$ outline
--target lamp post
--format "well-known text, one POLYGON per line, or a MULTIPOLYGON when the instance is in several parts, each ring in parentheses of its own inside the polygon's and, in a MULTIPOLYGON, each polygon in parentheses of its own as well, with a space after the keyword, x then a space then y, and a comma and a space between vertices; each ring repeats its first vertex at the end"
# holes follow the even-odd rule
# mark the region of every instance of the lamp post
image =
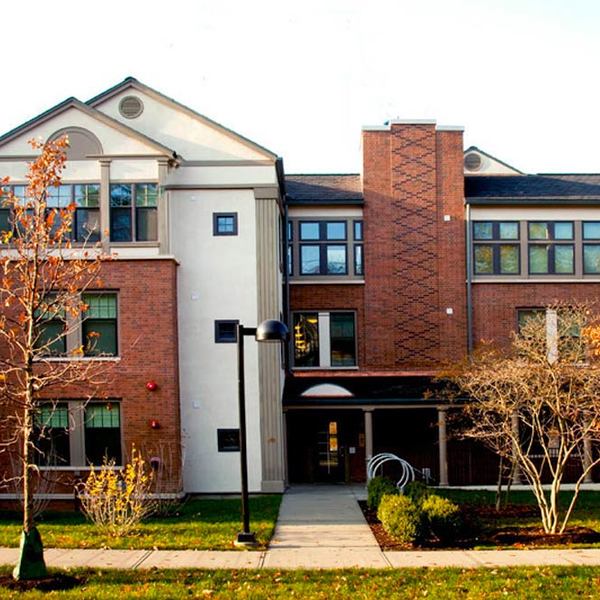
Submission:
POLYGON ((254 336, 257 342, 275 342, 286 341, 288 334, 288 328, 278 320, 265 320, 256 328, 245 327, 241 324, 237 325, 238 380, 239 424, 239 432, 241 479, 241 513, 243 525, 243 529, 236 537, 235 544, 241 546, 251 546, 256 545, 255 534, 250 531, 250 516, 248 496, 247 442, 245 407, 244 343, 244 336, 254 336))

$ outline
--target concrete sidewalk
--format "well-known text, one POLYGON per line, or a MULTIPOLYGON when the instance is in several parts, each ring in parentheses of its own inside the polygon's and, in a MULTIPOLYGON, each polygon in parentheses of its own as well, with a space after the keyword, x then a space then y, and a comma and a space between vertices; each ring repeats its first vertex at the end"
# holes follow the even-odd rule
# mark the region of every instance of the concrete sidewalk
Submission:
MULTIPOLYGON (((155 568, 258 569, 265 568, 286 569, 442 567, 474 568, 486 567, 562 565, 600 566, 600 549, 563 550, 499 550, 381 551, 357 504, 357 497, 362 498, 365 488, 341 486, 294 486, 284 495, 274 537, 267 551, 121 550, 46 549, 45 556, 47 566, 62 568, 77 567, 139 569, 155 568)), ((0 564, 13 564, 17 561, 18 548, 0 548, 0 564)))

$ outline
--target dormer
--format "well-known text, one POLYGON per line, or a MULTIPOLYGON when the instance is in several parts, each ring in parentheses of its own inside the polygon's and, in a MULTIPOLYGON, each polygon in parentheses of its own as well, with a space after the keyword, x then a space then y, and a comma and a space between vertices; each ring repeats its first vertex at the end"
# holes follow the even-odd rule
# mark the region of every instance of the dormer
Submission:
POLYGON ((476 175, 520 175, 524 173, 497 158, 481 150, 475 146, 471 146, 464 151, 464 174, 469 176, 476 175))

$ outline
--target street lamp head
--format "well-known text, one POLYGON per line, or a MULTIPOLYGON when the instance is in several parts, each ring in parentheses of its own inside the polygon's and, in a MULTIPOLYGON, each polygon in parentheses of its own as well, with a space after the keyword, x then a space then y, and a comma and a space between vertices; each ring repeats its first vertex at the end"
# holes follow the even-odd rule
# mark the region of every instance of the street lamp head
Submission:
POLYGON ((279 341, 285 341, 288 337, 288 330, 285 324, 277 320, 265 320, 257 326, 255 339, 260 342, 279 341))

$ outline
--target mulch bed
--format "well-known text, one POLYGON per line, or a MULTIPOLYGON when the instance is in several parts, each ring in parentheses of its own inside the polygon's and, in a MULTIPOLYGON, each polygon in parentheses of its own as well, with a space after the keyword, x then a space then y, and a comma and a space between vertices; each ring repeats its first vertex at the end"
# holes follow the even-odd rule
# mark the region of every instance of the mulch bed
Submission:
MULTIPOLYGON (((429 540, 418 547, 431 549, 454 548, 470 548, 476 545, 511 546, 518 548, 542 546, 600 543, 600 533, 585 527, 569 527, 564 534, 549 535, 545 533, 541 527, 520 527, 515 526, 502 528, 489 532, 484 531, 465 539, 457 540, 451 546, 443 545, 438 540, 429 540)), ((509 505, 496 511, 494 507, 477 505, 463 505, 463 517, 467 523, 474 523, 481 519, 483 520, 495 518, 503 519, 510 518, 526 518, 539 515, 535 507, 519 505, 509 505)), ((382 550, 405 550, 414 548, 414 546, 399 543, 385 531, 374 510, 369 509, 365 501, 358 501, 364 516, 382 550)))
POLYGON ((39 590, 45 592, 67 590, 74 588, 86 582, 83 579, 63 574, 57 574, 55 575, 46 577, 41 579, 21 580, 16 580, 11 576, 4 576, 0 577, 0 589, 3 588, 24 592, 32 590, 39 590))

